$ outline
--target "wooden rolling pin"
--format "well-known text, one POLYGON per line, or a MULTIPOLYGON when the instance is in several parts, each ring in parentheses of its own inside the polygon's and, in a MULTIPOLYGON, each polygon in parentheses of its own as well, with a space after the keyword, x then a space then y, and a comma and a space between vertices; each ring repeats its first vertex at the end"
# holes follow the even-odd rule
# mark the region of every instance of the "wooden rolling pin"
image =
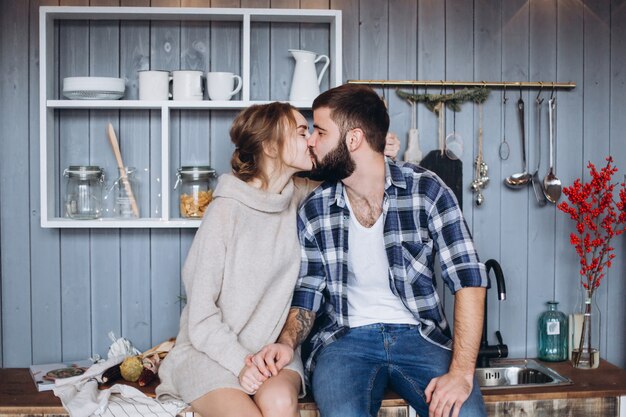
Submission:
POLYGON ((120 178, 123 184, 130 201, 131 206, 134 217, 139 218, 140 215, 138 206, 135 199, 131 186, 130 182, 128 180, 126 170, 123 163, 120 150, 118 141, 113 127, 111 123, 109 123, 107 129, 108 137, 112 147, 117 163, 120 175, 120 178))

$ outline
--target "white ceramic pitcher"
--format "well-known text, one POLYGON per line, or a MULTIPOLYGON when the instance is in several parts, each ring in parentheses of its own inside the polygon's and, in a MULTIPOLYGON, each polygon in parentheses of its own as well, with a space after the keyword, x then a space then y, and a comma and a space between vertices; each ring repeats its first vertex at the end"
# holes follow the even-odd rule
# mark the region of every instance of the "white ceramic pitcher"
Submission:
POLYGON ((319 85, 321 82, 322 78, 330 63, 329 58, 325 55, 317 55, 313 52, 302 50, 288 49, 296 61, 289 98, 290 101, 307 101, 315 99, 320 94, 319 85), (318 75, 316 69, 315 64, 323 59, 327 61, 318 75))

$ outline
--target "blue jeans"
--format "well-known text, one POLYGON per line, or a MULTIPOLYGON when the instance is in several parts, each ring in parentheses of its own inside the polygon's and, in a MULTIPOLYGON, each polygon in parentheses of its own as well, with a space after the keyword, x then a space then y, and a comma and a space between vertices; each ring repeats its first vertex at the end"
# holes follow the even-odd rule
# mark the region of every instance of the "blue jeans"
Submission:
MULTIPOLYGON (((451 352, 423 339, 417 325, 374 324, 351 329, 341 338, 325 347, 320 352, 312 377, 312 390, 315 401, 319 408, 321 417, 360 417, 377 415, 386 387, 391 388, 414 408, 420 417, 428 417, 428 405, 425 401, 424 390, 432 378, 447 373, 452 356, 451 352)), ((482 395, 475 379, 472 393, 461 408, 460 417, 485 417, 486 413, 482 395)))

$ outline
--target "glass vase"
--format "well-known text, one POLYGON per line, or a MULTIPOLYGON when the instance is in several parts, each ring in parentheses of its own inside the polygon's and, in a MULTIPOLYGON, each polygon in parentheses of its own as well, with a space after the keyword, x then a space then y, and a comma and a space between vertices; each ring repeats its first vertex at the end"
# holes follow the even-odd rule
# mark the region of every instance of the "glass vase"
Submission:
POLYGON ((556 362, 568 360, 568 345, 567 341, 568 329, 568 320, 564 313, 557 310, 558 301, 548 301, 548 310, 540 315, 538 323, 538 358, 545 361, 556 362))
POLYGON ((582 301, 578 313, 574 315, 574 324, 575 328, 573 340, 571 360, 572 364, 575 368, 586 369, 594 369, 598 367, 600 362, 601 319, 601 315, 592 291, 586 289, 582 289, 582 301))

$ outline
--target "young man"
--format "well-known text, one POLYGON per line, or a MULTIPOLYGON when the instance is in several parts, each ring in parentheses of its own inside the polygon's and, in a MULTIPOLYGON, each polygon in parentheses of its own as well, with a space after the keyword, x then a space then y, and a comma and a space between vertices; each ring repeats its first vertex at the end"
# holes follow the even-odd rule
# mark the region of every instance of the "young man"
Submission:
POLYGON ((460 209, 450 189, 433 173, 411 165, 400 166, 382 155, 390 120, 384 103, 370 87, 347 84, 322 93, 313 103, 314 127, 309 143, 314 164, 313 177, 326 181, 307 198, 299 211, 298 228, 302 252, 302 262, 289 316, 276 344, 268 346, 253 359, 259 368, 274 370, 311 334, 303 349, 310 351, 306 365, 309 382, 322 417, 377 416, 385 388, 390 387, 410 403, 420 416, 485 416, 484 402, 474 378, 475 363, 480 341, 487 279, 484 265, 480 263, 460 209), (434 261, 438 252, 443 280, 455 295, 454 341, 436 291, 434 261))

